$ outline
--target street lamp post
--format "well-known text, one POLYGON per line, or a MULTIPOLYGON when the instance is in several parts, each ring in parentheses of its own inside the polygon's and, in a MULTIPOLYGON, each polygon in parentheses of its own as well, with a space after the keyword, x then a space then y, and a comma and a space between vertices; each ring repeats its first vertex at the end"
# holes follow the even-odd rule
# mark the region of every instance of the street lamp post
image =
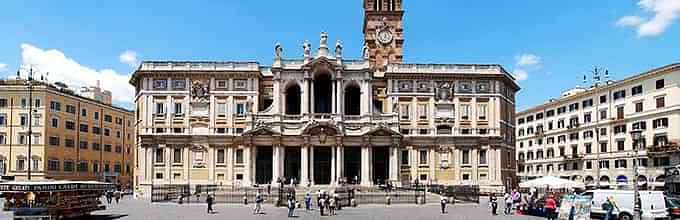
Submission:
POLYGON ((32 146, 32 130, 33 104, 32 93, 33 87, 32 83, 33 79, 33 72, 32 68, 30 69, 29 70, 27 83, 29 99, 28 104, 29 109, 28 118, 28 128, 27 135, 28 143, 27 147, 28 153, 27 179, 30 180, 32 179, 32 168, 31 170, 32 164, 32 154, 31 150, 32 146))
POLYGON ((636 220, 640 220, 640 199, 638 185, 638 164, 639 142, 641 139, 642 134, 642 130, 640 129, 633 129, 630 133, 633 140, 634 153, 635 153, 633 166, 634 172, 633 186, 634 192, 634 214, 633 219, 636 220))

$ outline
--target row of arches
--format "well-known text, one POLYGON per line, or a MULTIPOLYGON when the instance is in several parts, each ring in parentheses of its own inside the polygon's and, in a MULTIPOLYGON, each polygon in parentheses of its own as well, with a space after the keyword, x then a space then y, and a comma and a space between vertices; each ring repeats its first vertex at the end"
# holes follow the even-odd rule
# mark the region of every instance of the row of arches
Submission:
MULTIPOLYGON (((319 74, 314 78, 313 91, 314 95, 313 104, 309 109, 313 109, 313 113, 332 113, 332 99, 333 101, 332 81, 329 74, 319 74)), ((296 82, 289 82, 284 89, 285 109, 284 111, 286 115, 300 115, 302 112, 302 105, 305 104, 309 105, 312 103, 302 103, 302 87, 296 82)), ((346 115, 361 115, 361 89, 357 83, 350 83, 343 90, 344 104, 343 113, 346 115)))

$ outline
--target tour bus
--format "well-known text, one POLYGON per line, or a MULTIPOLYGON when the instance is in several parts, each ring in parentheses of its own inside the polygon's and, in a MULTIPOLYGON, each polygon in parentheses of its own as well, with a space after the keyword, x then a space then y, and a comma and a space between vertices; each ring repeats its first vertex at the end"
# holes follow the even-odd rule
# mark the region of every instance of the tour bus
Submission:
POLYGON ((10 181, 0 183, 0 192, 5 200, 3 210, 13 212, 15 219, 55 219, 76 217, 87 215, 94 211, 106 209, 99 199, 107 190, 113 189, 113 184, 93 181, 10 181))

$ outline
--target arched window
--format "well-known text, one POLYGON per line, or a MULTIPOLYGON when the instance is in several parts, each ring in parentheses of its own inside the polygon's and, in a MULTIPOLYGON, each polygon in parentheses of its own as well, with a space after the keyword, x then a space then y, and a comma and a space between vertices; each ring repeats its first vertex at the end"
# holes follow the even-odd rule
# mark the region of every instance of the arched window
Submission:
POLYGON ((327 73, 317 74, 314 79, 314 113, 331 113, 332 103, 332 86, 331 75, 327 73))
POLYGON ((301 114, 301 91, 300 87, 296 84, 295 84, 288 86, 288 87, 285 91, 285 114, 290 115, 297 115, 301 114))
POLYGON ((361 104, 362 104, 360 99, 361 97, 361 91, 358 85, 354 84, 351 84, 346 87, 344 92, 344 114, 347 115, 360 115, 361 113, 361 104))

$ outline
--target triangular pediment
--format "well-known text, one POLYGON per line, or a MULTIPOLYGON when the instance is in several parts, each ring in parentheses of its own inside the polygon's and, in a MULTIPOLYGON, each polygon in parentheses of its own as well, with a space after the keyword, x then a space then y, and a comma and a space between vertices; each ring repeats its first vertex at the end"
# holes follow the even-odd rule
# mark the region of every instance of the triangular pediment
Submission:
POLYGON ((247 131, 242 134, 242 136, 277 136, 281 133, 274 130, 267 126, 259 126, 255 128, 247 131))
POLYGON ((336 62, 324 56, 320 57, 315 58, 305 65, 305 67, 309 67, 312 69, 318 68, 322 68, 335 69, 338 65, 336 62))
POLYGON ((323 135, 332 136, 338 136, 342 135, 342 132, 334 123, 311 121, 305 128, 302 133, 303 134, 313 136, 323 135))

